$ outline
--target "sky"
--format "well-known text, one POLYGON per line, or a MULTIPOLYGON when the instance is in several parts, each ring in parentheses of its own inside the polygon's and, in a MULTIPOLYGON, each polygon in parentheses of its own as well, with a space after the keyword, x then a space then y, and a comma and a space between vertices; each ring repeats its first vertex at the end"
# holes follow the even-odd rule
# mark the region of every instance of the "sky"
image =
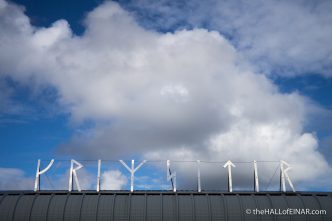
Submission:
POLYGON ((327 0, 272 1, 212 0, 204 1, 192 0, 186 1, 154 0, 84 1, 0 0, 0 189, 31 189, 37 161, 41 159, 45 167, 50 159, 55 158, 56 162, 45 181, 47 188, 66 188, 69 159, 77 159, 86 166, 81 171, 80 178, 84 188, 94 188, 96 164, 97 159, 104 160, 102 176, 104 189, 128 189, 130 176, 128 171, 115 160, 122 159, 128 163, 133 158, 137 163, 144 159, 150 160, 137 174, 137 188, 169 188, 165 172, 165 159, 173 160, 172 169, 176 171, 180 188, 186 189, 195 188, 195 159, 207 162, 202 167, 205 189, 224 189, 227 181, 227 175, 222 163, 231 160, 238 163, 233 170, 235 187, 241 189, 251 185, 252 161, 258 159, 261 183, 267 188, 276 188, 278 182, 276 173, 279 161, 284 160, 293 166, 289 173, 298 190, 331 191, 332 169, 332 57, 332 2, 327 0), (186 165, 177 161, 187 161, 186 165))

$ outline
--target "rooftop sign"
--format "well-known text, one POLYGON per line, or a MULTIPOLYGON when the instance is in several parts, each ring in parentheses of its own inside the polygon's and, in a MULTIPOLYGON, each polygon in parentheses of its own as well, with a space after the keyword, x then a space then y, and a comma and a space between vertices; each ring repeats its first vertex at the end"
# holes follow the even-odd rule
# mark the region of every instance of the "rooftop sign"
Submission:
MULTIPOLYGON (((75 184, 78 191, 81 191, 81 188, 77 171, 85 166, 77 161, 73 159, 70 162, 70 167, 68 185, 68 192, 72 191, 75 184)), ((286 181, 291 188, 294 193, 295 191, 294 186, 287 172, 291 169, 290 165, 281 159, 280 164, 280 190, 286 193, 286 181)), ((135 167, 135 160, 131 160, 131 165, 129 165, 122 160, 119 160, 119 162, 130 174, 130 189, 132 193, 134 190, 135 173, 141 168, 143 167, 147 160, 143 160, 135 167)), ((41 175, 47 172, 51 168, 55 161, 53 158, 45 168, 41 170, 41 160, 39 159, 37 163, 37 169, 35 178, 34 191, 40 191, 40 179, 41 175)), ((175 192, 177 191, 176 184, 176 177, 177 179, 176 171, 171 171, 171 160, 166 160, 166 177, 168 182, 171 182, 172 186, 172 191, 175 192)), ((232 168, 236 170, 236 165, 232 161, 228 160, 223 166, 227 170, 228 178, 228 191, 233 193, 232 168)), ((252 163, 253 167, 253 171, 254 189, 256 192, 260 192, 259 185, 259 179, 257 165, 258 163, 255 159, 252 163)), ((201 161, 199 160, 196 161, 197 169, 197 191, 200 192, 202 191, 201 184, 201 167, 200 169, 201 161)), ((100 191, 101 177, 101 168, 102 160, 98 160, 97 163, 98 168, 97 175, 97 182, 96 191, 99 192, 100 191)))

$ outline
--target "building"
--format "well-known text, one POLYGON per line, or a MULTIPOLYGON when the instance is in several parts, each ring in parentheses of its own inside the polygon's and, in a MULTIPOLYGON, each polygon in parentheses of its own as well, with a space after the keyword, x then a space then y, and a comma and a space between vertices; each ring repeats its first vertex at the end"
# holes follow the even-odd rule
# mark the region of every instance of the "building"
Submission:
POLYGON ((193 220, 198 221, 221 220, 225 221, 250 220, 290 220, 294 221, 315 220, 319 220, 332 221, 332 193, 300 192, 288 192, 284 193, 280 192, 235 192, 231 193, 180 191, 176 192, 164 191, 102 191, 98 192, 94 191, 71 192, 65 191, 2 191, 0 194, 0 220, 4 221, 8 220, 13 221, 20 220, 29 221, 41 220, 43 221, 78 220, 82 221, 91 220, 96 220, 100 221, 109 220, 128 220, 132 221, 145 220, 182 221, 193 220), (288 213, 304 212, 305 210, 321 214, 321 210, 325 210, 327 214, 313 215, 306 214, 280 215, 271 213, 284 213, 288 209, 288 213), (262 211, 269 214, 262 215, 262 211))

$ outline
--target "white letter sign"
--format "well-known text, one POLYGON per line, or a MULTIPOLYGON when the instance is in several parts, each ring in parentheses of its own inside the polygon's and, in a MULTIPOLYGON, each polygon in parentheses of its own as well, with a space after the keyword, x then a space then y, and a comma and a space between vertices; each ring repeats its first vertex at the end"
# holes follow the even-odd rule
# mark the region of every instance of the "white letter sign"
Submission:
POLYGON ((293 192, 295 192, 295 189, 287 173, 287 171, 291 169, 290 165, 284 161, 282 159, 280 162, 280 172, 281 178, 280 182, 281 181, 280 185, 282 185, 282 191, 285 192, 286 192, 285 178, 285 176, 289 184, 292 189, 293 192), (288 166, 287 167, 285 170, 284 165, 288 166))
POLYGON ((134 175, 137 170, 145 163, 146 163, 146 160, 143 160, 135 169, 134 166, 134 160, 132 160, 131 165, 131 170, 128 166, 123 160, 119 160, 119 161, 131 174, 131 192, 133 192, 134 188, 134 175))
POLYGON ((78 179, 76 171, 82 168, 84 166, 75 160, 73 158, 71 161, 70 173, 69 182, 69 191, 72 191, 73 187, 73 176, 75 179, 75 181, 78 191, 82 191, 81 190, 78 179), (76 166, 78 167, 74 168, 74 164, 78 165, 76 166))
POLYGON ((170 160, 167 160, 167 181, 170 181, 171 179, 172 184, 173 192, 176 192, 176 172, 172 173, 170 169, 170 160))
POLYGON ((229 160, 228 160, 223 167, 225 168, 228 167, 228 188, 229 192, 232 192, 232 180, 231 167, 235 167, 235 165, 229 160))
POLYGON ((41 162, 39 158, 37 165, 37 169, 36 173, 35 182, 34 191, 37 192, 35 191, 40 190, 40 175, 43 174, 48 171, 53 164, 54 163, 54 159, 52 159, 48 165, 44 170, 40 171, 40 164, 41 162))
POLYGON ((254 160, 254 180, 255 178, 254 188, 256 192, 259 192, 259 182, 258 175, 257 162, 258 161, 254 160))

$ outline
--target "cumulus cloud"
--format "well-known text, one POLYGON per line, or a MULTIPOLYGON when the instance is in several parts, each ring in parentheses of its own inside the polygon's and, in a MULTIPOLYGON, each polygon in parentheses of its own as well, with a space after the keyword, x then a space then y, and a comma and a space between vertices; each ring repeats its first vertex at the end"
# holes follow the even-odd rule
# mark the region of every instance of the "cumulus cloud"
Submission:
POLYGON ((21 190, 32 189, 33 187, 34 181, 32 177, 28 177, 25 173, 25 172, 19 169, 15 168, 0 168, 0 190, 21 190))
MULTIPOLYGON (((318 150, 317 138, 312 133, 303 131, 310 102, 296 93, 282 94, 274 84, 264 75, 256 73, 232 44, 218 32, 203 29, 181 30, 171 33, 161 33, 147 30, 138 25, 132 17, 116 3, 106 2, 89 13, 85 21, 86 29, 82 36, 77 36, 72 33, 67 22, 63 20, 55 22, 51 27, 43 28, 30 26, 29 20, 18 6, 1 1, 0 18, 1 36, 0 73, 22 82, 32 81, 41 86, 48 85, 55 88, 59 94, 58 103, 71 113, 72 119, 77 122, 92 120, 95 124, 82 135, 75 135, 70 142, 61 148, 62 153, 79 154, 91 157, 113 158, 135 156, 157 159, 175 159, 236 160, 240 161, 255 160, 287 160, 295 166, 294 179, 300 181, 313 179, 321 173, 329 169, 329 165, 318 150), (309 161, 313 166, 309 168, 304 163, 309 161)), ((111 187, 122 187, 126 180, 115 171, 104 172, 105 179, 114 176, 120 179, 111 187)))
POLYGON ((0 87, 1 91, 0 96, 0 117, 7 114, 17 114, 22 112, 22 108, 21 105, 14 103, 11 98, 13 95, 13 89, 11 89, 5 81, 5 80, 0 78, 0 87))
POLYGON ((332 20, 332 16, 330 12, 332 9, 332 2, 327 0, 313 1, 309 0, 291 1, 284 0, 280 1, 271 1, 257 0, 251 1, 235 0, 225 0, 219 1, 211 0, 202 2, 197 0, 185 1, 162 1, 140 0, 123 3, 128 9, 133 11, 140 20, 142 24, 149 28, 154 28, 165 30, 187 27, 206 27, 212 30, 217 30, 221 32, 229 38, 233 45, 250 60, 254 63, 258 70, 277 75, 288 76, 317 73, 328 77, 332 77, 332 69, 331 65, 332 59, 332 30, 331 26, 332 20))
POLYGON ((331 77, 332 75, 332 58, 331 54, 332 50, 331 44, 332 34, 331 24, 332 18, 330 11, 332 9, 332 5, 330 1, 277 1, 258 1, 251 2, 241 1, 239 2, 227 1, 224 8, 220 3, 216 13, 223 15, 226 19, 215 20, 214 24, 229 35, 235 35, 234 41, 240 51, 243 51, 249 59, 258 64, 262 70, 269 71, 273 71, 277 74, 282 74, 290 76, 299 74, 316 73, 331 77), (243 7, 234 8, 237 3, 241 4, 243 7), (228 27, 224 29, 228 22, 228 27))
MULTIPOLYGON (((124 188, 128 181, 127 177, 122 174, 121 171, 114 169, 116 170, 111 170, 103 171, 100 178, 101 182, 101 190, 120 190, 124 188)), ((87 190, 96 189, 96 178, 97 180, 96 173, 91 172, 91 165, 87 165, 87 167, 77 171, 78 181, 79 179, 79 184, 82 190, 87 190)), ((65 173, 57 173, 49 176, 53 177, 57 177, 57 180, 51 181, 53 189, 68 189, 68 184, 69 170, 65 173)), ((74 179, 74 189, 77 189, 77 185, 74 179)))
POLYGON ((109 170, 102 173, 102 177, 101 178, 102 182, 101 186, 102 185, 101 189, 110 190, 121 190, 126 185, 128 181, 127 177, 122 174, 121 171, 117 170, 109 170))

